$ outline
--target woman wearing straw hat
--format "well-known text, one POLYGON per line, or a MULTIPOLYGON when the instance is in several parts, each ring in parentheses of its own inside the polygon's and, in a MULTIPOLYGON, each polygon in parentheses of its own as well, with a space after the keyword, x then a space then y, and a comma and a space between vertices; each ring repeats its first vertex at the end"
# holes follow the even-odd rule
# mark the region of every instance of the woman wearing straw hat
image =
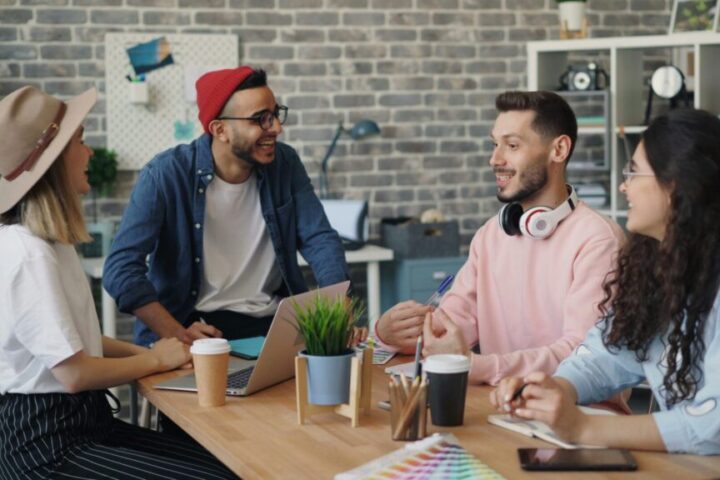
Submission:
POLYGON ((157 372, 177 368, 191 360, 187 347, 175 339, 160 340, 151 350, 101 336, 92 296, 74 245, 89 240, 78 196, 90 190, 86 170, 93 150, 83 144, 83 120, 97 99, 93 88, 65 103, 32 87, 23 87, 0 100, 0 301, 0 478, 118 478, 127 479, 164 478, 180 479, 236 477, 198 445, 127 424, 114 418, 104 389, 157 372))

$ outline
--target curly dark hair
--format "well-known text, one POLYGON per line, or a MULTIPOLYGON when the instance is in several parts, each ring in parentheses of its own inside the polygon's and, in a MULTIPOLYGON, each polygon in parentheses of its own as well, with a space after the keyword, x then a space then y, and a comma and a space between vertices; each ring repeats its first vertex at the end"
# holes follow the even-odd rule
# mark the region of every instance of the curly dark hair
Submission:
POLYGON ((717 296, 720 283, 720 119, 707 112, 698 110, 678 110, 659 117, 650 124, 642 138, 648 161, 659 183, 670 195, 670 213, 662 241, 638 234, 632 234, 620 253, 617 267, 609 274, 603 285, 605 296, 600 306, 604 345, 612 351, 624 347, 635 352, 638 361, 647 361, 649 345, 660 335, 667 336, 666 358, 660 360, 666 368, 662 387, 667 404, 672 405, 695 396, 702 374, 701 366, 705 348, 703 333, 707 317, 717 296))

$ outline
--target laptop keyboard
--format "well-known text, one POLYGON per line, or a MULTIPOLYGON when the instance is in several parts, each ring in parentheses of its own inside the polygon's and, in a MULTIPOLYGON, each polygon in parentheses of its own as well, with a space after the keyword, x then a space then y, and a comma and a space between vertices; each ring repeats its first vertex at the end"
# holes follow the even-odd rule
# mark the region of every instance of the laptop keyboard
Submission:
POLYGON ((247 368, 233 373, 228 376, 228 389, 241 389, 246 388, 249 381, 252 372, 255 366, 252 366, 247 368))

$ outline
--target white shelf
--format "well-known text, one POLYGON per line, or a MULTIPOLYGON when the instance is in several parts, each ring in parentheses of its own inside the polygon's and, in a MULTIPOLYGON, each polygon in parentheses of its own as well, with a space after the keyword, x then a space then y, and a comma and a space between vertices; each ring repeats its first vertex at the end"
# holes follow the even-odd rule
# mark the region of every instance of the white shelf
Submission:
POLYGON ((627 218, 627 211, 625 210, 613 210, 605 208, 603 209, 599 209, 598 212, 604 215, 615 218, 627 218))
POLYGON ((528 42, 528 56, 538 51, 549 52, 590 51, 597 50, 624 49, 643 49, 703 45, 714 45, 718 43, 718 35, 710 32, 695 32, 682 34, 641 36, 630 36, 565 40, 539 41, 528 42))
POLYGON ((640 134, 644 132, 647 128, 647 126, 643 125, 637 126, 634 125, 630 126, 623 126, 625 127, 617 126, 616 129, 616 134, 618 135, 622 134, 621 129, 624 130, 625 133, 630 134, 640 134))
POLYGON ((605 134, 606 130, 607 129, 603 126, 578 126, 578 134, 585 134, 587 135, 592 134, 605 134))
MULTIPOLYGON (((596 61, 598 57, 602 58, 609 75, 610 112, 609 133, 613 138, 610 142, 610 163, 608 175, 609 184, 610 206, 600 211, 615 219, 625 219, 627 215, 625 199, 620 195, 618 188, 623 179, 621 171, 627 161, 623 142, 619 135, 621 124, 626 133, 634 135, 644 132, 646 128, 643 124, 648 88, 644 81, 649 72, 644 70, 645 55, 651 54, 654 61, 664 53, 662 49, 677 53, 679 49, 691 49, 694 54, 694 107, 707 110, 715 114, 720 114, 720 90, 717 86, 720 75, 720 33, 705 32, 668 35, 638 36, 528 42, 528 90, 555 90, 558 86, 558 76, 567 69, 569 64, 578 60, 585 53, 586 61, 596 61)), ((603 133, 596 126, 581 126, 578 133, 585 134, 603 133)))

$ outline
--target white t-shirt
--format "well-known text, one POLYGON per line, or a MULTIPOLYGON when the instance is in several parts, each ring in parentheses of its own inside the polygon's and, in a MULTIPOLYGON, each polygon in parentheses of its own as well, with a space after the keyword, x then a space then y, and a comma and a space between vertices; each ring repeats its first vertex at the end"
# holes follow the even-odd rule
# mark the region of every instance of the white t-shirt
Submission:
POLYGON ((266 224, 262 214, 256 175, 254 173, 242 184, 229 184, 216 175, 207 190, 203 238, 204 265, 199 298, 195 309, 206 312, 228 310, 259 317, 273 315, 280 300, 272 293, 280 287, 282 279, 276 263, 276 257, 266 224))
POLYGON ((35 236, 25 226, 0 224, 0 250, 2 257, 0 264, 0 393, 40 393, 67 392, 55 378, 49 369, 82 350, 89 356, 102 357, 102 338, 90 288, 78 256, 73 246, 49 243, 35 236))

